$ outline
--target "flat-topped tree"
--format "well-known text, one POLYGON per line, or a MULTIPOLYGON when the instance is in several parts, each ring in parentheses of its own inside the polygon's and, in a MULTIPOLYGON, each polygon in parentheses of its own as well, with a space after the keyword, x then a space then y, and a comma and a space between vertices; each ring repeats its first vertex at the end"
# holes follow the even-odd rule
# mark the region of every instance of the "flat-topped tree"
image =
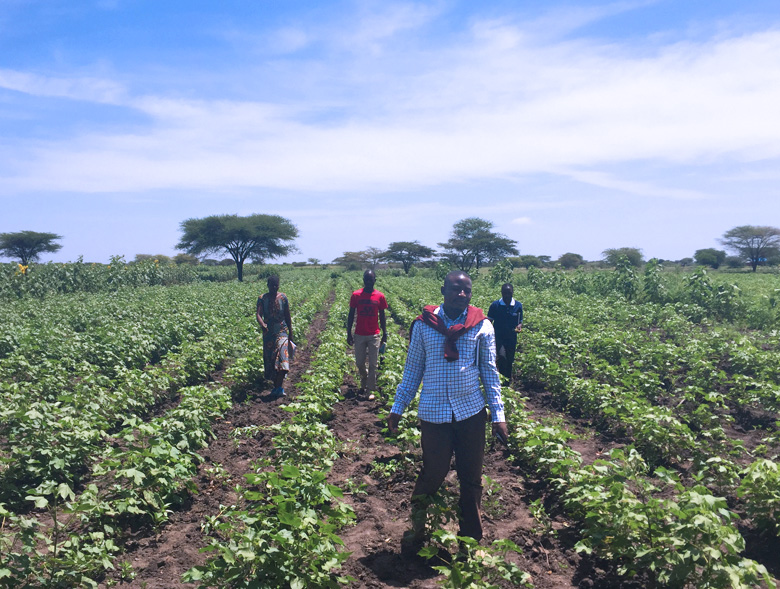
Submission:
POLYGON ((445 251, 443 257, 451 262, 459 269, 468 272, 474 267, 478 270, 482 265, 500 260, 511 255, 518 255, 520 251, 516 249, 517 242, 503 235, 493 231, 494 224, 490 221, 475 217, 460 220, 454 224, 449 241, 437 244, 445 251))
POLYGON ((720 265, 724 262, 727 256, 725 251, 712 248, 706 248, 702 249, 696 250, 694 257, 696 264, 709 266, 714 269, 718 269, 720 265))
POLYGON ((363 252, 366 259, 372 269, 375 269, 378 264, 383 258, 384 250, 374 247, 369 247, 363 252))
POLYGON ((388 261, 401 263, 406 274, 408 274, 413 265, 423 260, 431 257, 435 254, 435 250, 421 244, 417 240, 410 242, 403 241, 390 243, 382 258, 388 261))
POLYGON ((602 252, 606 264, 610 266, 617 266, 621 258, 626 258, 631 266, 637 267, 641 266, 644 262, 641 249, 634 247, 623 247, 619 248, 608 248, 602 252))
POLYGON ((726 232, 723 237, 719 240, 721 244, 749 263, 754 273, 758 265, 780 254, 780 229, 769 226, 756 226, 746 225, 736 227, 726 232))
POLYGON ((578 267, 584 264, 584 259, 582 255, 576 253, 568 252, 561 256, 557 261, 563 268, 568 269, 573 269, 578 267))
POLYGON ((369 262, 365 251, 345 251, 343 255, 333 259, 331 263, 334 264, 344 266, 347 271, 358 271, 364 269, 364 266, 369 262))
POLYGON ((176 248, 195 256, 227 252, 235 262, 239 281, 243 281, 243 264, 248 259, 259 263, 298 251, 292 242, 298 235, 298 229, 287 219, 276 215, 254 214, 243 217, 236 215, 215 215, 197 219, 193 218, 185 220, 181 224, 183 235, 176 248))
POLYGON ((21 264, 26 266, 31 262, 37 261, 41 253, 53 253, 58 251, 62 248, 61 244, 55 243, 55 240, 62 239, 62 236, 53 233, 29 231, 24 231, 8 233, 0 233, 0 252, 3 256, 15 259, 19 259, 21 264))

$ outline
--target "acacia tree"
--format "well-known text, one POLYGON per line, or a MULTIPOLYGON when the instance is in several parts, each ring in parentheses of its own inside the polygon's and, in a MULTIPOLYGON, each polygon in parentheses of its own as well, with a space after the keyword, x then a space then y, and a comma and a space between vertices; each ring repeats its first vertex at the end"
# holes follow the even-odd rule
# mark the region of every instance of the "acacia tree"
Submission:
POLYGON ((701 265, 709 266, 714 269, 716 269, 726 260, 726 252, 722 250, 718 250, 713 248, 697 249, 694 256, 696 264, 701 265))
POLYGON ((177 265, 197 265, 201 262, 197 257, 190 254, 180 253, 173 257, 173 262, 177 265))
POLYGON ((568 252, 562 255, 561 255, 557 262, 562 268, 566 269, 570 269, 577 268, 583 264, 584 264, 584 259, 582 255, 570 252, 568 252))
POLYGON ((493 231, 494 223, 474 216, 457 222, 453 227, 449 241, 437 244, 444 249, 444 257, 449 260, 460 270, 468 273, 473 266, 477 270, 486 263, 494 262, 511 255, 519 255, 515 242, 504 235, 493 231))
POLYGON ((420 261, 431 257, 435 254, 435 250, 420 243, 416 240, 411 242, 404 241, 391 243, 383 255, 383 260, 401 263, 406 274, 408 274, 412 266, 420 261))
MULTIPOLYGON (((133 263, 143 262, 150 261, 155 261, 160 264, 168 265, 173 263, 173 259, 167 255, 161 254, 154 255, 150 254, 136 254, 134 258, 133 263)), ((196 262, 197 262, 197 258, 194 258, 196 262)), ((187 255, 185 254, 178 254, 181 255, 187 255)))
POLYGON ((21 264, 25 266, 32 262, 36 261, 41 253, 53 253, 59 251, 63 245, 54 242, 63 237, 53 233, 29 231, 25 231, 6 233, 0 233, 0 252, 3 256, 12 258, 19 259, 21 264))
POLYGON ((746 225, 733 228, 725 233, 723 237, 719 240, 721 244, 749 263, 755 273, 758 264, 772 257, 780 255, 780 229, 769 226, 756 226, 746 225))
POLYGON ((180 223, 183 235, 176 248, 193 255, 210 254, 225 251, 231 256, 236 265, 239 282, 243 280, 243 264, 248 259, 261 263, 266 260, 286 255, 295 251, 295 246, 291 243, 298 235, 298 229, 287 219, 276 215, 254 214, 244 217, 233 215, 215 215, 199 219, 191 218, 180 223))
POLYGON ((369 247, 363 252, 366 260, 370 265, 373 270, 379 262, 383 259, 384 250, 374 247, 369 247))
POLYGON ((610 266, 617 266, 619 260, 623 257, 627 258, 630 264, 635 267, 641 266, 643 259, 641 249, 633 247, 622 247, 620 248, 609 248, 603 251, 604 261, 610 266))
POLYGON ((342 255, 332 260, 332 264, 343 265, 347 271, 354 271, 361 270, 368 260, 365 251, 345 251, 342 255))
POLYGON ((551 256, 545 255, 539 255, 537 257, 544 267, 545 266, 549 266, 551 263, 551 256))
POLYGON ((541 258, 545 258, 549 261, 549 256, 521 255, 520 256, 508 258, 515 267, 522 267, 527 269, 531 267, 544 267, 547 263, 541 258))

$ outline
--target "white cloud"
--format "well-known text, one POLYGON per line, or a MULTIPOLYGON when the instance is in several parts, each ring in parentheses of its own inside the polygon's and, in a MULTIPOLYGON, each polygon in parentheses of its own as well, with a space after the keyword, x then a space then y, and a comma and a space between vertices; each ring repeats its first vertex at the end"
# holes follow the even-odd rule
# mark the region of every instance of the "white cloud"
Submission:
POLYGON ((562 7, 554 8, 541 16, 533 19, 526 28, 535 37, 549 39, 556 39, 564 35, 569 34, 584 26, 597 22, 605 18, 660 3, 659 0, 636 0, 613 2, 601 5, 578 5, 574 3, 562 7))
POLYGON ((117 103, 124 97, 125 91, 122 85, 112 80, 90 77, 52 77, 6 69, 0 69, 0 88, 11 90, 35 96, 55 97, 109 104, 117 103))
POLYGON ((635 181, 628 181, 617 179, 608 174, 595 171, 576 171, 568 174, 577 181, 630 194, 642 196, 649 196, 685 200, 692 200, 707 199, 710 195, 699 191, 673 188, 666 188, 635 181))
MULTIPOLYGON (((659 48, 654 55, 635 56, 627 47, 582 41, 536 43, 526 29, 506 21, 475 22, 468 36, 445 48, 406 48, 385 42, 399 32, 423 26, 437 9, 408 4, 388 7, 377 15, 366 11, 357 30, 343 37, 361 47, 383 52, 373 60, 366 55, 316 63, 317 79, 330 77, 339 97, 340 118, 324 116, 333 104, 312 93, 305 102, 292 103, 283 95, 262 102, 182 99, 158 95, 131 97, 120 84, 102 79, 51 77, 0 69, 0 86, 31 94, 119 104, 152 117, 153 124, 127 135, 97 130, 61 141, 15 140, 16 160, 0 165, 0 186, 6 194, 28 190, 100 192, 163 189, 235 189, 255 187, 328 192, 416 189, 420 187, 490 178, 503 179, 542 172, 561 175, 626 193, 688 199, 702 197, 697 191, 615 178, 597 170, 600 166, 641 161, 674 165, 780 158, 780 120, 775 113, 780 102, 780 31, 769 30, 733 38, 678 43, 659 48)), ((281 63, 291 80, 305 75, 295 62, 281 63)), ((297 42, 308 42, 303 32, 297 42)))
POLYGON ((317 44, 326 51, 356 55, 362 59, 369 55, 375 56, 394 44, 400 35, 412 33, 431 22, 442 11, 442 2, 436 2, 427 4, 408 2, 360 2, 350 14, 335 19, 337 24, 323 19, 316 11, 303 17, 299 13, 297 19, 270 31, 245 31, 234 27, 221 32, 220 36, 255 53, 275 56, 293 53, 317 44))
POLYGON ((530 217, 519 217, 512 220, 511 223, 515 225, 528 225, 532 224, 532 221, 530 217))
POLYGON ((299 28, 291 27, 285 27, 278 30, 272 35, 270 45, 277 51, 281 53, 291 53, 299 50, 309 45, 311 41, 310 35, 305 31, 299 28))
POLYGON ((340 44, 351 51, 379 50, 384 42, 401 33, 417 29, 429 23, 442 9, 436 2, 428 4, 405 2, 398 3, 376 2, 369 2, 363 4, 360 8, 357 19, 351 30, 343 31, 337 36, 332 37, 333 40, 338 39, 340 44))

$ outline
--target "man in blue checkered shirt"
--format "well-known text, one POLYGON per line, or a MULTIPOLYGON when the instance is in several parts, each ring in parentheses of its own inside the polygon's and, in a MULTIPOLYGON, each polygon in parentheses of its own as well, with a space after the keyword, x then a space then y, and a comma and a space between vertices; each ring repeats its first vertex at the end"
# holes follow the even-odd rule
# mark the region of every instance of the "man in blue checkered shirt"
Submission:
POLYGON ((481 513, 482 478, 487 410, 489 406, 494 436, 505 442, 508 435, 496 363, 495 336, 493 326, 480 309, 470 305, 472 281, 464 272, 455 271, 448 274, 441 290, 445 302, 439 307, 427 307, 420 320, 414 322, 402 381, 397 388, 395 400, 388 418, 388 428, 391 433, 397 433, 401 415, 415 397, 422 381, 418 411, 420 422, 423 464, 414 488, 412 500, 412 530, 403 536, 402 550, 416 552, 424 541, 426 500, 437 492, 450 469, 451 458, 454 452, 460 488, 460 534, 480 540, 482 536, 481 513))

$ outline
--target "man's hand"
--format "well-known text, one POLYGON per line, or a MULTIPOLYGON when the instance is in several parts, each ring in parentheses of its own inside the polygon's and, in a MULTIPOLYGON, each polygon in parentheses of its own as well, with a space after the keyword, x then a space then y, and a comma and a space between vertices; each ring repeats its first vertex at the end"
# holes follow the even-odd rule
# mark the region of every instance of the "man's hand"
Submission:
POLYGON ((347 337, 347 344, 351 346, 354 344, 354 340, 353 335, 351 332, 348 332, 347 337))
POLYGON ((394 435, 398 433, 399 427, 399 423, 402 415, 396 414, 391 412, 388 416, 387 422, 387 426, 390 433, 394 435))
POLYGON ((507 427, 506 422, 492 422, 492 432, 495 437, 503 444, 507 444, 508 440, 508 431, 507 427))

